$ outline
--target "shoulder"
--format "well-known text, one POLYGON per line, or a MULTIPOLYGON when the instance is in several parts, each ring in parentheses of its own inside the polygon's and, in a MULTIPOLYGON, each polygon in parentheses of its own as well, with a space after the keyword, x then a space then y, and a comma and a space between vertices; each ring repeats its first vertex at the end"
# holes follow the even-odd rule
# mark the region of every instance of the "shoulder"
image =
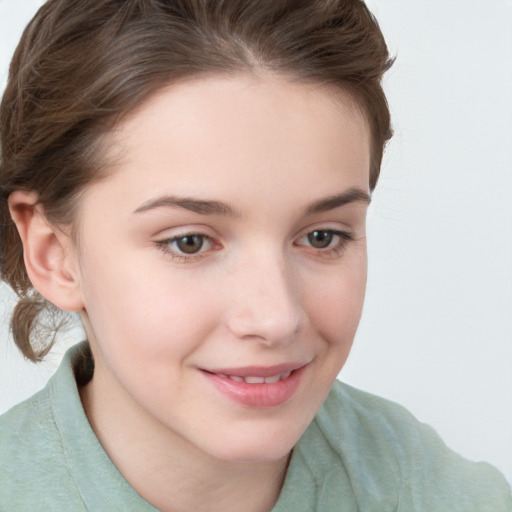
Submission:
POLYGON ((3 479, 6 474, 13 476, 23 473, 23 466, 30 464, 37 455, 37 447, 34 443, 35 439, 47 441, 49 436, 53 437, 51 445, 56 445, 55 432, 48 428, 48 424, 52 421, 50 402, 47 389, 44 389, 27 400, 15 406, 0 417, 0 469, 3 479))
POLYGON ((81 500, 68 469, 66 455, 53 411, 51 381, 45 388, 27 400, 12 408, 0 417, 0 510, 15 510, 19 511, 32 510, 54 510, 58 503, 67 503, 76 510, 82 510, 81 500), (45 503, 51 494, 51 503, 45 503), (57 489, 65 491, 61 493, 57 489))
POLYGON ((327 399, 315 419, 313 428, 327 443, 333 455, 341 461, 354 489, 363 494, 373 489, 380 500, 384 494, 390 502, 396 501, 396 510, 422 510, 479 511, 512 511, 512 500, 509 487, 502 475, 489 464, 468 461, 448 448, 432 428, 420 422, 402 406, 336 381, 327 399))

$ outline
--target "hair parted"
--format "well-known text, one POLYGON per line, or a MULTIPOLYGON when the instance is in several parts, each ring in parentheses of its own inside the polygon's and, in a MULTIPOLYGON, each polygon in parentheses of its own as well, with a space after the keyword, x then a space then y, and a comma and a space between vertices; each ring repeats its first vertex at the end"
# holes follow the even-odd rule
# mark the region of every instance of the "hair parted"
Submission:
POLYGON ((102 159, 102 137, 154 92, 174 81, 209 74, 230 74, 263 70, 285 75, 294 80, 336 86, 354 99, 369 123, 372 137, 370 189, 374 189, 378 179, 384 147, 391 136, 390 115, 381 84, 382 76, 391 64, 385 42, 375 19, 361 0, 49 0, 41 8, 25 30, 11 62, 7 86, 0 107, 1 139, 0 175, 0 275, 20 297, 11 322, 14 339, 24 356, 34 361, 40 360, 50 349, 52 341, 33 344, 41 312, 51 310, 51 306, 32 287, 24 267, 22 243, 8 211, 8 197, 15 190, 35 190, 50 222, 60 225, 71 225, 77 197, 83 188, 101 177, 106 164, 102 159))

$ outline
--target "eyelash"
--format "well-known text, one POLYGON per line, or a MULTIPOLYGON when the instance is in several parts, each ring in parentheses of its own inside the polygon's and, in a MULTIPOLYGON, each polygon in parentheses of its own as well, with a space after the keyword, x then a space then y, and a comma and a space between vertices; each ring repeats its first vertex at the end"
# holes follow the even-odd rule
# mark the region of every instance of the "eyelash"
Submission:
MULTIPOLYGON (((222 246, 216 242, 209 236, 201 233, 189 232, 167 239, 155 241, 155 245, 174 260, 183 263, 195 261, 204 257, 204 253, 212 248, 218 248, 222 246), (188 237, 199 237, 202 241, 200 249, 202 249, 205 240, 212 244, 210 248, 193 253, 188 254, 175 252, 177 251, 171 248, 171 244, 175 243, 188 237)), ((308 245, 319 257, 334 258, 341 256, 346 248, 347 244, 355 240, 354 235, 350 232, 331 229, 314 229, 300 236, 298 241, 308 237, 314 233, 326 233, 330 236, 339 238, 334 247, 316 248, 308 245)), ((303 245, 296 243, 294 245, 303 245)))
POLYGON ((316 256, 327 258, 335 258, 341 256, 349 243, 355 240, 355 238, 353 234, 347 231, 343 231, 334 229, 324 229, 320 228, 309 231, 300 237, 299 240, 307 238, 314 233, 327 233, 334 238, 338 236, 338 240, 333 247, 329 246, 325 248, 317 248, 310 246, 309 247, 316 252, 316 256))
POLYGON ((199 251, 201 252, 187 254, 183 253, 179 253, 175 250, 171 248, 171 244, 172 244, 188 237, 199 237, 202 239, 201 250, 205 240, 208 240, 212 247, 216 245, 212 238, 202 233, 189 232, 191 233, 186 233, 167 239, 156 241, 155 243, 157 247, 174 260, 180 262, 187 262, 197 260, 203 257, 205 251, 199 251))

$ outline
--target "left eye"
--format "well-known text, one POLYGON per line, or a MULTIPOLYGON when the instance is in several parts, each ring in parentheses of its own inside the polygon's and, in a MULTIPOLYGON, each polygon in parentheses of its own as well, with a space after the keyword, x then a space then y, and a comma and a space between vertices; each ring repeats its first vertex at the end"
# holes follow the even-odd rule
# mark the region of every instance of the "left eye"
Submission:
POLYGON ((334 237, 334 233, 332 231, 322 230, 316 230, 307 234, 307 239, 310 245, 315 248, 322 249, 328 247, 331 243, 334 237))
POLYGON ((207 236, 198 234, 189 234, 182 236, 171 239, 167 242, 167 246, 178 253, 186 255, 191 255, 199 253, 210 248, 212 244, 210 240, 207 236))
POLYGON ((345 242, 351 240, 352 236, 348 233, 342 231, 332 230, 314 230, 301 237, 297 242, 301 245, 306 245, 316 249, 324 249, 341 246, 345 242))

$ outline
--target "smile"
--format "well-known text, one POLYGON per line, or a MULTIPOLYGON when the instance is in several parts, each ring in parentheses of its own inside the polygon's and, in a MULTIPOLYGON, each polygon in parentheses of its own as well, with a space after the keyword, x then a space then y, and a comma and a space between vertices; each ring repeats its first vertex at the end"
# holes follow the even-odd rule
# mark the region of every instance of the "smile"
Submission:
POLYGON ((287 379, 291 375, 291 371, 287 371, 289 372, 282 373, 267 377, 257 376, 250 376, 244 377, 237 375, 228 375, 220 373, 217 374, 219 377, 231 379, 236 382, 244 382, 250 384, 254 384, 273 383, 287 379))
POLYGON ((202 374, 206 377, 208 382, 222 395, 244 406, 254 408, 267 408, 279 406, 290 400, 297 390, 308 364, 301 363, 297 364, 293 363, 271 367, 250 367, 234 369, 211 370, 213 371, 202 370, 202 374))

